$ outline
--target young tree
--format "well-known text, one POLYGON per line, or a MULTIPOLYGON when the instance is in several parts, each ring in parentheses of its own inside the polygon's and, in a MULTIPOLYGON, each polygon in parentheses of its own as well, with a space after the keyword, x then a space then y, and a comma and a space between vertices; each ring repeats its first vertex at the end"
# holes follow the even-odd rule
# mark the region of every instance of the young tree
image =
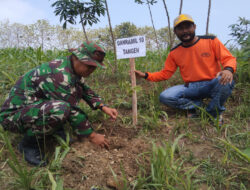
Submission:
POLYGON ((52 27, 51 26, 47 20, 39 20, 34 24, 33 24, 32 28, 35 36, 34 37, 34 41, 37 42, 33 45, 36 47, 41 47, 42 51, 45 47, 45 49, 51 49, 52 45, 50 42, 50 40, 52 36, 54 33, 54 28, 52 27))
POLYGON ((241 48, 246 49, 244 48, 248 49, 249 52, 250 50, 250 20, 247 19, 243 17, 239 17, 238 23, 230 25, 229 27, 231 30, 231 31, 230 35, 234 38, 237 43, 237 44, 241 46, 241 48))
POLYGON ((134 23, 127 22, 123 22, 125 23, 121 23, 121 24, 116 26, 115 29, 115 31, 117 38, 125 38, 130 37, 134 35, 138 35, 139 33, 138 29, 137 29, 136 25, 132 24, 134 23))
POLYGON ((163 28, 159 28, 161 29, 157 30, 158 38, 160 42, 159 45, 160 43, 161 48, 166 49, 167 47, 171 48, 170 44, 172 44, 175 42, 171 41, 174 39, 170 39, 169 33, 171 33, 171 36, 175 35, 174 34, 172 29, 171 28, 169 32, 169 27, 165 27, 163 28))
POLYGON ((19 47, 23 46, 22 39, 23 41, 24 29, 24 25, 16 23, 10 24, 11 23, 7 20, 4 22, 0 22, 0 48, 16 47, 20 48, 19 47))
POLYGON ((109 25, 111 37, 112 37, 113 45, 114 52, 115 70, 117 70, 117 63, 116 52, 115 37, 114 36, 112 27, 111 22, 109 11, 108 7, 107 0, 103 1, 105 2, 106 9, 108 18, 109 25))
POLYGON ((172 48, 173 40, 172 39, 171 30, 170 23, 170 19, 167 7, 165 0, 163 0, 163 2, 166 13, 168 21, 168 26, 169 40, 169 44, 170 48, 172 48))
POLYGON ((22 47, 24 46, 23 42, 22 38, 23 40, 24 34, 24 25, 17 23, 13 23, 11 27, 12 33, 13 36, 12 36, 15 43, 15 45, 14 46, 18 48, 22 47))
MULTIPOLYGON (((157 48, 160 54, 160 49, 157 36, 156 30, 155 28, 153 19, 151 10, 150 5, 152 5, 158 2, 155 0, 146 0, 145 4, 146 3, 147 4, 149 11, 152 24, 153 30, 154 30, 155 38, 157 46, 157 48)), ((140 4, 144 4, 143 0, 135 0, 136 3, 140 4)))
POLYGON ((71 0, 58 0, 51 5, 51 6, 56 8, 54 12, 56 16, 60 15, 60 23, 63 19, 64 21, 63 26, 64 30, 67 26, 67 23, 74 24, 76 24, 76 20, 79 15, 80 19, 79 23, 81 23, 86 40, 88 41, 88 38, 86 32, 85 27, 88 23, 91 27, 93 23, 95 23, 99 22, 98 16, 99 17, 105 14, 105 11, 104 4, 103 0, 91 0, 88 2, 83 2, 79 0, 75 1, 71 0))
POLYGON ((36 36, 35 31, 35 25, 33 24, 29 24, 31 25, 25 25, 24 28, 24 32, 22 40, 23 40, 24 46, 25 47, 34 47, 35 43, 36 43, 35 40, 36 36))
POLYGON ((238 73, 237 71, 239 78, 239 82, 246 83, 246 82, 250 83, 250 36, 250 20, 247 19, 243 17, 244 18, 240 17, 236 24, 233 24, 228 27, 231 29, 231 35, 239 46, 235 49, 234 54, 236 54, 237 58, 238 65, 237 67, 238 73))
POLYGON ((154 48, 156 43, 155 41, 155 37, 153 27, 149 26, 146 26, 138 28, 139 32, 139 35, 145 35, 147 40, 146 41, 146 46, 147 50, 149 50, 153 51, 154 48))
POLYGON ((9 47, 9 37, 11 33, 10 30, 11 32, 11 28, 9 26, 10 22, 9 24, 9 20, 5 20, 7 21, 0 21, 0 48, 4 48, 9 47))
POLYGON ((53 45, 58 49, 68 49, 76 47, 81 43, 82 43, 82 40, 81 40, 84 36, 83 37, 83 32, 77 29, 73 28, 63 29, 58 24, 55 28, 55 34, 56 36, 53 42, 53 45))
POLYGON ((90 29, 88 32, 89 38, 92 39, 96 40, 96 41, 104 47, 105 47, 105 50, 109 51, 113 51, 113 42, 112 38, 110 34, 110 30, 109 27, 105 26, 107 27, 95 29, 90 29))

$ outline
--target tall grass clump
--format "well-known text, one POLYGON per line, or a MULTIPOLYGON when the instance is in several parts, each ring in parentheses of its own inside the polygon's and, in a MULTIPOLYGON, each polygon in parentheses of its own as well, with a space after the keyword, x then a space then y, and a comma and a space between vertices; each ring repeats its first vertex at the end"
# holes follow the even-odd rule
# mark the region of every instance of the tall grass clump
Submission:
POLYGON ((8 151, 9 155, 9 159, 8 157, 7 162, 8 165, 12 170, 15 175, 10 178, 12 178, 10 181, 10 186, 11 186, 17 189, 24 190, 29 190, 33 189, 36 185, 35 182, 39 173, 37 166, 31 169, 28 168, 27 165, 23 165, 18 159, 12 146, 8 136, 9 136, 7 132, 3 131, 2 127, 1 129, 0 127, 0 135, 1 141, 2 139, 5 144, 5 146, 8 151))
MULTIPOLYGON (((237 72, 238 82, 243 83, 250 83, 250 47, 249 49, 237 50, 234 51, 234 55, 237 57, 237 61, 238 65, 237 66, 237 72)), ((250 43, 249 44, 250 46, 250 43)))
POLYGON ((4 187, 10 189, 31 190, 35 189, 38 190, 47 189, 51 186, 52 189, 63 190, 63 180, 61 177, 61 173, 62 163, 64 159, 70 150, 69 143, 70 139, 68 131, 66 134, 66 141, 59 137, 60 136, 55 136, 58 141, 60 145, 56 147, 55 151, 53 154, 55 159, 51 159, 49 166, 43 168, 35 167, 34 166, 30 167, 24 160, 24 158, 20 159, 20 156, 16 155, 15 151, 11 143, 11 134, 6 131, 0 126, 0 144, 3 145, 0 149, 0 160, 7 159, 0 167, 4 170, 0 172, 0 179, 5 182, 4 187), (2 156, 3 151, 6 155, 2 156), (6 165, 6 163, 9 167, 9 170, 6 165))
POLYGON ((145 166, 141 165, 140 173, 137 179, 134 184, 134 189, 142 189, 163 190, 167 189, 171 190, 182 189, 188 190, 195 189, 195 183, 192 179, 196 170, 197 170, 199 166, 189 167, 191 168, 185 166, 185 159, 180 157, 177 152, 181 150, 178 147, 178 142, 184 135, 182 134, 175 139, 174 142, 165 142, 162 146, 158 146, 153 143, 152 151, 150 155, 150 169, 147 169, 145 166))
POLYGON ((15 83, 18 79, 21 76, 29 70, 43 63, 43 62, 47 62, 52 60, 59 56, 66 55, 68 54, 68 52, 56 50, 52 51, 53 50, 42 51, 42 49, 40 48, 34 49, 29 47, 29 48, 24 49, 12 48, 0 49, 0 93, 6 93, 6 90, 10 89, 15 83))

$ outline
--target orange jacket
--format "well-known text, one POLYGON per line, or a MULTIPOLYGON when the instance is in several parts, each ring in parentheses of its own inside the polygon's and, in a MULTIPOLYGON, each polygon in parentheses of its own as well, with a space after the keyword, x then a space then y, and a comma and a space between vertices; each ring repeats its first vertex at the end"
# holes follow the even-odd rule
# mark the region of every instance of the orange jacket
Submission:
POLYGON ((216 77, 216 74, 221 71, 221 64, 223 68, 227 67, 231 67, 235 73, 236 69, 236 59, 216 37, 212 36, 198 36, 197 42, 191 46, 185 47, 181 44, 180 44, 171 50, 165 62, 165 67, 161 71, 152 73, 148 72, 147 80, 156 82, 169 79, 174 73, 178 66, 180 69, 180 73, 184 82, 193 82, 197 81, 210 80, 216 77))

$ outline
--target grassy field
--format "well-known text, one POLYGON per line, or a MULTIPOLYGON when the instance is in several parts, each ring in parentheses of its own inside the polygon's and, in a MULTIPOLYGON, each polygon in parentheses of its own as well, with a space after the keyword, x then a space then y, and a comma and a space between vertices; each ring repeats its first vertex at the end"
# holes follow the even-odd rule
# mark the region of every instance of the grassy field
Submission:
MULTIPOLYGON (((118 121, 112 122, 100 111, 92 111, 84 102, 79 105, 87 113, 97 132, 105 134, 111 143, 110 150, 102 150, 92 145, 87 141, 74 143, 70 146, 60 138, 54 138, 52 142, 54 148, 49 147, 47 151, 50 163, 47 167, 41 168, 31 167, 24 162, 16 147, 21 138, 21 135, 9 133, 0 128, 0 190, 41 189, 50 189, 54 190, 71 189, 77 190, 100 189, 106 190, 111 189, 127 190, 131 189, 174 190, 218 190, 245 190, 250 189, 249 179, 250 173, 250 143, 249 139, 250 113, 250 71, 249 60, 242 58, 240 52, 234 52, 238 59, 238 70, 235 76, 236 85, 232 95, 226 103, 227 110, 224 114, 225 124, 220 127, 216 124, 210 124, 205 112, 201 107, 202 117, 199 119, 188 119, 185 112, 166 107, 160 104, 158 98, 160 92, 170 86, 182 83, 178 72, 168 81, 156 83, 151 83, 144 80, 138 80, 136 89, 138 98, 138 126, 132 126, 132 92, 129 73, 129 60, 119 60, 116 68, 113 63, 113 55, 108 53, 105 62, 108 68, 104 70, 97 70, 87 80, 87 84, 91 86, 97 93, 101 95, 107 104, 117 109, 119 113, 118 121)), ((59 56, 69 54, 62 51, 48 51, 44 52, 39 49, 4 49, 0 50, 0 105, 2 104, 11 87, 20 76, 30 69, 59 56)), ((161 52, 161 56, 155 52, 148 52, 146 57, 136 59, 136 69, 144 71, 157 71, 162 69, 168 50, 161 52)), ((66 129, 71 136, 71 129, 66 124, 66 129)))

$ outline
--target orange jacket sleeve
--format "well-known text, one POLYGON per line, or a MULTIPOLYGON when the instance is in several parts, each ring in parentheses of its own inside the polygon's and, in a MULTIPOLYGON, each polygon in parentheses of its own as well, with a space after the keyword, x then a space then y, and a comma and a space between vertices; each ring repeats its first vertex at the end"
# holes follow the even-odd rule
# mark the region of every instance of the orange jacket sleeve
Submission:
POLYGON ((222 68, 229 67, 233 68, 234 72, 236 71, 236 58, 233 56, 232 55, 226 47, 222 44, 218 38, 215 38, 214 41, 213 46, 213 50, 214 50, 217 61, 224 67, 222 68))
POLYGON ((148 76, 147 80, 155 82, 157 82, 169 79, 174 73, 176 71, 177 67, 177 66, 172 57, 171 52, 170 52, 165 62, 165 66, 164 67, 161 71, 152 73, 148 72, 147 71, 148 75, 148 76))

